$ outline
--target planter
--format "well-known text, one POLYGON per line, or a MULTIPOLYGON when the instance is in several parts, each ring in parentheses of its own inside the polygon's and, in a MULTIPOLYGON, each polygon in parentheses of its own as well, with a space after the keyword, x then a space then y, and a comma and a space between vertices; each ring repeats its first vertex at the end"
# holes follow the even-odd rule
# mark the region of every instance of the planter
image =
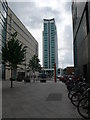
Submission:
POLYGON ((41 82, 46 82, 46 79, 42 79, 42 80, 39 81, 41 82))
POLYGON ((17 79, 18 82, 22 82, 22 79, 17 79))
POLYGON ((30 80, 29 76, 25 76, 27 77, 23 80, 26 82, 30 82, 30 80))
POLYGON ((15 81, 15 79, 11 78, 10 77, 10 81, 15 81))
POLYGON ((30 82, 30 79, 25 79, 27 80, 23 80, 26 82, 30 82))

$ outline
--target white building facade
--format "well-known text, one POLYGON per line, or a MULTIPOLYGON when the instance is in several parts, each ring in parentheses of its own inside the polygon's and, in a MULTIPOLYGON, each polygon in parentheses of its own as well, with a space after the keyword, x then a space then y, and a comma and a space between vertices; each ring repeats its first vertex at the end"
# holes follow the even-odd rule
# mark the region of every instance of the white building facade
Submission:
MULTIPOLYGON (((20 20, 10 8, 8 6, 7 13, 7 22, 6 27, 7 25, 6 30, 6 42, 11 38, 11 34, 14 34, 12 33, 17 32, 17 38, 22 44, 23 42, 23 45, 27 47, 27 52, 25 56, 25 60, 26 59, 22 66, 20 66, 20 69, 19 67, 17 72, 21 72, 25 73, 26 66, 28 65, 29 61, 33 56, 33 55, 37 55, 38 57, 38 42, 36 40, 27 29, 20 20)), ((9 72, 11 72, 8 68, 6 69, 5 70, 5 79, 9 79, 11 77, 11 73, 9 72)))

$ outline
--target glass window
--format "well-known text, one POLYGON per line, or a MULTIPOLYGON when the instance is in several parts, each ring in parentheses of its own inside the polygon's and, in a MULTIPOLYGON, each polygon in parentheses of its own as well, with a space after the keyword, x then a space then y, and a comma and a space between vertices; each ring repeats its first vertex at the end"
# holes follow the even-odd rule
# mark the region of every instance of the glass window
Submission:
POLYGON ((2 53, 2 46, 0 44, 0 53, 2 53))
POLYGON ((77 45, 80 45, 81 43, 85 38, 87 34, 87 30, 86 19, 86 13, 85 11, 81 22, 81 23, 77 36, 77 43, 78 41, 77 45))
POLYGON ((88 13, 87 13, 89 17, 88 20, 89 18, 89 32, 90 30, 90 2, 88 2, 88 13))
POLYGON ((75 38, 74 45, 74 65, 77 66, 77 40, 75 38))
POLYGON ((2 5, 5 11, 7 11, 7 2, 5 0, 3 3, 2 1, 2 5))
POLYGON ((0 34, 0 44, 2 47, 2 38, 1 40, 2 36, 0 34))
POLYGON ((3 10, 1 10, 4 17, 6 18, 6 12, 3 6, 0 8, 3 10))
POLYGON ((1 8, 2 4, 1 6, 1 0, 0 3, 0 11, 1 13, 1 8))
POLYGON ((2 32, 2 25, 0 23, 0 35, 2 32))

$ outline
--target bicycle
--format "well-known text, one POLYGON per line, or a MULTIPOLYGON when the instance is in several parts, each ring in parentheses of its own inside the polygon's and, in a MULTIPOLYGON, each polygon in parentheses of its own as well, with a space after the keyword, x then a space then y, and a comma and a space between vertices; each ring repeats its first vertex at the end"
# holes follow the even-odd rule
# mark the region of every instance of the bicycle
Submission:
POLYGON ((77 106, 77 110, 78 112, 83 118, 90 119, 90 114, 89 116, 90 112, 90 88, 88 88, 84 93, 82 98, 81 99, 80 98, 77 106))
POLYGON ((71 101, 74 106, 77 106, 79 99, 81 99, 83 97, 83 93, 90 87, 86 84, 84 83, 83 82, 81 86, 80 84, 80 87, 77 91, 73 93, 71 97, 71 101))
POLYGON ((83 118, 90 119, 89 112, 90 107, 89 103, 90 97, 85 97, 79 100, 77 108, 78 112, 83 118))

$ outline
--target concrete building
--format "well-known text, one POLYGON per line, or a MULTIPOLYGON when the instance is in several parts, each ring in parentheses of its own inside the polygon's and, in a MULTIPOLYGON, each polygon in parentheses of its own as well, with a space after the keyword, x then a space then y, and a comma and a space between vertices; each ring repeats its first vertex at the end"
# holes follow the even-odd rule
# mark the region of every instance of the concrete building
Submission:
POLYGON ((90 2, 75 2, 75 0, 73 0, 72 5, 72 11, 73 27, 73 37, 74 53, 74 63, 76 74, 79 74, 77 75, 81 74, 87 79, 90 81, 89 78, 90 80, 90 2))
MULTIPOLYGON (((26 59, 23 66, 19 66, 24 69, 22 70, 23 69, 18 69, 18 72, 24 72, 25 74, 25 67, 26 69, 25 63, 26 65, 28 64, 30 59, 31 59, 33 55, 37 55, 38 57, 38 43, 28 30, 26 28, 23 24, 15 14, 9 7, 7 3, 7 7, 6 11, 7 15, 6 19, 3 20, 6 20, 6 25, 5 22, 3 23, 5 27, 5 33, 4 31, 2 32, 1 33, 2 36, 4 34, 5 35, 5 39, 3 40, 2 38, 1 41, 5 41, 5 42, 9 40, 11 38, 11 34, 15 32, 16 30, 17 32, 17 39, 22 43, 23 43, 24 46, 27 46, 27 52, 25 56, 26 59)), ((5 79, 9 79, 11 74, 10 75, 10 70, 6 69, 6 73, 4 73, 5 79)), ((3 15, 4 15, 3 11, 2 14, 3 15)), ((5 72, 5 67, 4 70, 5 72)), ((1 4, 3 4, 2 2, 1 4)))
POLYGON ((44 19, 43 22, 43 64, 44 70, 48 71, 52 71, 53 73, 55 63, 57 68, 58 66, 58 52, 57 37, 57 31, 55 23, 55 19, 54 18, 52 19, 44 19))
MULTIPOLYGON (((16 30, 18 34, 17 36, 17 39, 20 40, 21 44, 22 42, 24 46, 27 46, 27 53, 25 57, 26 57, 26 60, 24 64, 26 64, 26 66, 29 62, 29 60, 34 56, 32 55, 37 55, 38 57, 38 43, 35 39, 26 28, 23 24, 14 13, 8 6, 8 10, 7 23, 7 40, 9 40, 11 36, 11 33, 14 33, 16 30)), ((8 72, 11 72, 7 70, 6 78, 10 78, 11 77, 7 75, 9 75, 8 72)), ((18 72, 22 71, 23 73, 24 71, 21 70, 23 69, 19 69, 18 72)), ((24 70, 25 70, 25 66, 21 66, 24 70)))

